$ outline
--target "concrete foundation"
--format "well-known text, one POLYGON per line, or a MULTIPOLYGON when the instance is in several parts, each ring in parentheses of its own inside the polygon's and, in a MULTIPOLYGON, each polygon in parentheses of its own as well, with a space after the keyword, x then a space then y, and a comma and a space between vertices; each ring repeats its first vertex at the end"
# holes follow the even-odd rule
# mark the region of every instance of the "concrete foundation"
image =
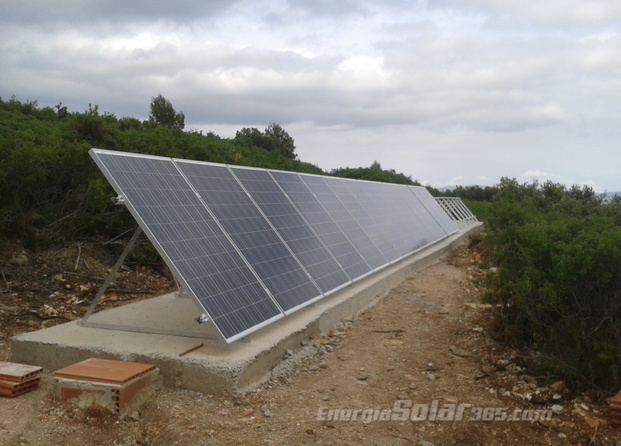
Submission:
POLYGON ((83 327, 75 321, 35 332, 22 334, 11 339, 11 360, 40 366, 53 371, 89 358, 113 359, 153 364, 159 367, 164 386, 181 388, 212 394, 237 394, 244 393, 269 380, 273 369, 282 361, 288 350, 296 351, 309 340, 319 337, 340 322, 363 311, 376 303, 404 279, 438 261, 470 235, 483 227, 478 223, 462 229, 452 236, 357 282, 322 300, 252 334, 250 342, 236 342, 227 346, 218 341, 203 338, 209 328, 204 324, 198 325, 194 319, 200 312, 191 300, 170 294, 94 314, 89 321, 105 324, 116 324, 141 327, 166 328, 171 332, 183 332, 183 336, 175 334, 158 334, 83 327))

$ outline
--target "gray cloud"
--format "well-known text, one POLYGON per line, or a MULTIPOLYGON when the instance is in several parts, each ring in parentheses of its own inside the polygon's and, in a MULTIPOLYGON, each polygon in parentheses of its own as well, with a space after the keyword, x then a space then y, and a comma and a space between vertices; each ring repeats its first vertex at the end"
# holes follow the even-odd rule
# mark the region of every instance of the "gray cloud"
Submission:
POLYGON ((3 0, 2 5, 2 14, 0 14, 0 23, 9 23, 15 25, 26 26, 64 28, 75 26, 85 26, 96 27, 101 24, 137 24, 157 21, 184 22, 192 22, 198 18, 202 19, 215 17, 232 8, 237 4, 237 0, 184 0, 183 4, 164 0, 135 1, 117 0, 3 0))
POLYGON ((119 116, 147 117, 150 98, 162 92, 196 129, 225 128, 231 137, 235 128, 279 123, 300 133, 295 138, 302 156, 324 167, 380 161, 385 167, 423 169, 425 173, 405 172, 439 185, 461 178, 464 184, 531 172, 621 189, 617 174, 610 168, 621 161, 613 142, 620 136, 616 119, 620 111, 621 41, 621 6, 605 1, 549 0, 526 5, 516 0, 501 2, 486 0, 445 1, 276 1, 256 3, 245 0, 177 3, 86 0, 78 2, 42 1, 34 3, 8 0, 0 17, 0 95, 54 105, 61 101, 74 111, 84 110, 90 102, 119 116))

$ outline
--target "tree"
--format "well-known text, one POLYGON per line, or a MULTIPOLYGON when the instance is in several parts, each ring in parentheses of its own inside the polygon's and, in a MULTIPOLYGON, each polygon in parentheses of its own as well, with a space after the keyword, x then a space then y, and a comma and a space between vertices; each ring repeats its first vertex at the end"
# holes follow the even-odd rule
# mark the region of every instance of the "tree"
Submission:
POLYGON ((261 148, 267 151, 274 151, 287 158, 292 159, 296 159, 294 139, 279 125, 274 123, 267 126, 263 133, 256 128, 244 128, 236 132, 234 141, 240 144, 261 148))
POLYGON ((271 123, 265 130, 264 135, 272 141, 275 147, 275 150, 279 152, 283 156, 287 158, 296 159, 294 139, 279 125, 275 123, 271 123))
POLYGON ((170 101, 164 98, 160 93, 157 97, 152 98, 150 108, 149 121, 166 127, 183 129, 185 126, 185 116, 181 111, 177 114, 170 101))
POLYGON ((242 128, 241 130, 237 131, 235 136, 234 141, 242 145, 248 146, 252 146, 264 149, 269 151, 271 149, 265 140, 263 133, 256 128, 242 128))

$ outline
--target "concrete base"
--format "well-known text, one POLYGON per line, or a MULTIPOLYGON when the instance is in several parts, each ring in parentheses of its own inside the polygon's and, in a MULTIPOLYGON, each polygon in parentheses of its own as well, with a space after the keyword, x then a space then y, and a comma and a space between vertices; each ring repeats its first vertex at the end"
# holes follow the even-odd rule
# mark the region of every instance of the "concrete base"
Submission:
POLYGON ((49 370, 55 370, 92 357, 154 364, 158 367, 165 386, 182 388, 212 394, 242 394, 269 380, 273 369, 280 363, 288 350, 298 351, 302 344, 325 333, 339 322, 360 313, 376 303, 404 279, 440 260, 442 256, 464 241, 471 233, 478 232, 483 226, 479 223, 462 229, 452 236, 355 283, 326 298, 252 334, 250 342, 236 342, 227 346, 217 341, 204 338, 206 324, 198 325, 193 319, 200 313, 190 299, 176 297, 171 294, 100 312, 92 316, 89 322, 155 327, 197 332, 197 337, 146 333, 82 327, 75 321, 35 332, 22 334, 11 339, 11 361, 40 365, 49 370))

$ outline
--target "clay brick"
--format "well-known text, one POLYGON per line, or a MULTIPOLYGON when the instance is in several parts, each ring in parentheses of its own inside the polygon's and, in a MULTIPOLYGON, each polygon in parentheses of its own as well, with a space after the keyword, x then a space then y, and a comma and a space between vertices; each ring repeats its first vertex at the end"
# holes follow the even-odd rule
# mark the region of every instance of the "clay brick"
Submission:
POLYGON ((33 366, 22 364, 0 361, 0 380, 22 382, 40 375, 42 371, 42 367, 33 366))
POLYGON ((621 430, 621 391, 609 400, 610 402, 611 414, 612 424, 617 430, 621 430))
POLYGON ((55 372, 57 382, 56 397, 64 402, 69 402, 83 408, 96 406, 120 415, 127 415, 140 408, 153 395, 155 382, 159 371, 154 365, 119 361, 90 359, 55 372))

